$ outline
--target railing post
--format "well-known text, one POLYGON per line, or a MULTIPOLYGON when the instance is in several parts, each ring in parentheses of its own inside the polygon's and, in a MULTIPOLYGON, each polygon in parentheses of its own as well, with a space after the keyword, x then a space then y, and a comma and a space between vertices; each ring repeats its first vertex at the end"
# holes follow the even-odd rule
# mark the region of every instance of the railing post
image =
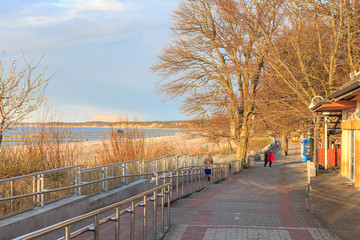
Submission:
POLYGON ((146 194, 143 198, 143 206, 144 210, 143 215, 143 239, 146 240, 147 240, 147 197, 146 194))
POLYGON ((155 180, 156 188, 159 184, 159 174, 157 171, 155 174, 155 180))
POLYGON ((126 184, 126 179, 124 179, 125 174, 126 176, 125 163, 123 163, 121 164, 122 170, 121 176, 122 175, 123 176, 122 181, 124 185, 124 181, 126 184))
MULTIPOLYGON (((173 185, 173 173, 171 170, 169 174, 171 186, 173 185)), ((169 198, 173 199, 172 198, 172 191, 169 191, 169 198)), ((170 207, 170 205, 167 206, 170 207)))
POLYGON ((101 170, 101 180, 105 180, 107 181, 102 181, 101 183, 102 191, 107 192, 108 190, 108 168, 106 167, 102 167, 101 170))
POLYGON ((175 169, 178 169, 178 157, 176 154, 175 159, 175 169))
POLYGON ((144 170, 143 165, 144 161, 145 160, 141 159, 139 161, 139 169, 138 169, 140 176, 141 174, 140 178, 143 179, 144 177, 143 173, 144 175, 144 170))
POLYGON ((154 200, 153 209, 153 239, 155 240, 156 238, 157 233, 156 230, 157 216, 156 218, 157 213, 156 215, 157 205, 157 196, 156 189, 153 193, 153 202, 154 200))
MULTIPOLYGON (((34 175, 33 178, 33 193, 37 192, 37 175, 34 175)), ((33 203, 36 208, 37 205, 37 195, 33 195, 33 203)))
MULTIPOLYGON (((141 160, 141 164, 142 168, 141 166, 142 169, 142 173, 145 174, 145 163, 144 159, 141 160)), ((145 178, 145 176, 142 177, 145 178)))
MULTIPOLYGON (((39 193, 40 191, 40 174, 37 174, 36 177, 36 192, 39 193)), ((40 202, 41 202, 40 198, 40 194, 37 194, 36 197, 36 206, 39 207, 40 207, 40 202)))
POLYGON ((188 193, 188 189, 189 179, 188 180, 189 177, 188 170, 187 168, 184 172, 186 177, 185 181, 187 182, 184 184, 185 188, 184 193, 187 194, 188 193))
MULTIPOLYGON (((80 168, 79 166, 78 171, 75 172, 75 184, 76 186, 81 184, 81 166, 80 168)), ((81 195, 81 187, 79 187, 75 189, 76 195, 81 195)))
POLYGON ((72 226, 68 225, 66 226, 65 227, 65 240, 70 240, 71 239, 71 235, 70 228, 72 226))
MULTIPOLYGON (((70 182, 73 187, 75 184, 75 175, 74 168, 72 168, 71 171, 71 178, 70 182)), ((72 188, 73 195, 76 195, 76 188, 74 188, 73 190, 72 188)))
POLYGON ((179 171, 180 170, 176 169, 176 196, 178 199, 179 195, 179 171))
POLYGON ((99 227, 99 223, 100 219, 99 214, 96 214, 94 218, 94 240, 100 240, 99 227))
POLYGON ((216 168, 212 165, 211 166, 211 171, 210 178, 212 183, 213 181, 213 180, 215 176, 215 172, 216 168))
POLYGON ((182 175, 182 187, 181 185, 182 195, 181 196, 185 195, 184 194, 184 170, 181 171, 182 175))
POLYGON ((190 171, 191 177, 190 175, 191 182, 191 186, 190 187, 192 193, 194 191, 193 184, 193 168, 191 167, 190 171))
MULTIPOLYGON (((170 206, 172 198, 172 181, 171 183, 168 187, 168 195, 167 210, 168 210, 167 213, 168 216, 167 217, 168 222, 167 227, 169 228, 171 223, 170 218, 171 217, 170 212, 170 206)), ((172 174, 171 175, 172 177, 172 174)))
POLYGON ((115 240, 120 240, 120 207, 116 207, 115 218, 115 240))
MULTIPOLYGON (((125 164, 126 172, 125 170, 127 176, 128 174, 129 176, 129 167, 128 163, 125 164)), ((126 177, 126 185, 128 185, 129 181, 128 177, 126 177)))
POLYGON ((164 219, 164 206, 165 200, 164 191, 164 187, 161 187, 161 194, 159 195, 161 198, 161 229, 163 234, 165 232, 164 225, 165 225, 164 222, 165 222, 164 219))
POLYGON ((130 239, 133 240, 135 239, 135 202, 133 201, 131 201, 131 218, 130 233, 130 239))
MULTIPOLYGON (((10 197, 13 197, 14 193, 14 181, 10 181, 10 197)), ((12 200, 14 199, 10 200, 10 209, 12 213, 14 210, 14 205, 13 207, 14 203, 14 200, 12 200)))
MULTIPOLYGON (((45 183, 45 179, 44 174, 41 174, 41 191, 43 192, 44 190, 45 183)), ((42 193, 41 196, 41 207, 45 206, 44 205, 45 200, 45 196, 44 193, 42 193)))

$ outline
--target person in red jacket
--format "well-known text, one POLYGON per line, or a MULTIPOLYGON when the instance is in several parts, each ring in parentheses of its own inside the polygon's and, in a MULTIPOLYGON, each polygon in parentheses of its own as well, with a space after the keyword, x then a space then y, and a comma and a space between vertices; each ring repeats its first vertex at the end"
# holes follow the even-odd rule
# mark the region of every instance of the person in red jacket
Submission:
POLYGON ((272 165, 273 160, 274 162, 274 155, 272 151, 273 150, 270 150, 267 156, 268 158, 269 163, 269 167, 273 166, 272 165))

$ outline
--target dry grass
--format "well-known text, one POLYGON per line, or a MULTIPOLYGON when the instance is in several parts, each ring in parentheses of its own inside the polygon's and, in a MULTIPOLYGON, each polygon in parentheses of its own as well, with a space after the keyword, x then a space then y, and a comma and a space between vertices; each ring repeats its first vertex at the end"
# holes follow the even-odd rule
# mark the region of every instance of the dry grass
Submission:
MULTIPOLYGON (((120 126, 123 132, 119 133, 117 129, 112 129, 109 134, 109 138, 102 141, 101 146, 97 146, 96 151, 92 150, 97 156, 91 158, 96 161, 96 165, 101 165, 127 161, 142 158, 146 160, 154 159, 160 157, 170 155, 176 153, 181 154, 185 153, 198 154, 204 152, 204 147, 199 146, 199 139, 192 139, 187 135, 179 133, 171 136, 155 137, 148 137, 142 128, 132 125, 125 121, 122 121, 120 126)), ((91 167, 95 164, 90 163, 91 167)))
POLYGON ((70 128, 62 126, 62 127, 51 126, 44 124, 39 124, 39 127, 34 128, 23 126, 22 131, 26 133, 21 139, 23 145, 19 146, 1 146, 0 151, 0 178, 7 178, 41 171, 69 166, 76 164, 78 156, 83 150, 81 142, 71 142, 69 141, 71 133, 70 128))
POLYGON ((263 148, 271 143, 272 143, 273 139, 269 135, 259 134, 257 135, 251 136, 251 138, 249 140, 249 149, 254 150, 262 149, 263 148))
MULTIPOLYGON (((132 121, 128 121, 121 120, 117 126, 124 131, 119 133, 118 128, 113 128, 109 133, 107 138, 101 141, 91 143, 87 142, 72 142, 68 141, 71 137, 71 128, 66 126, 51 126, 44 124, 38 124, 38 128, 24 127, 23 131, 29 133, 22 138, 23 146, 2 146, 0 149, 0 178, 6 178, 57 168, 79 164, 81 164, 83 168, 121 162, 142 158, 148 160, 177 153, 182 154, 186 153, 193 154, 203 154, 207 151, 213 154, 218 154, 225 155, 233 152, 234 147, 225 140, 221 141, 211 142, 205 137, 197 137, 196 134, 179 133, 170 136, 156 137, 147 137, 145 130, 141 128, 141 125, 134 125, 132 121)), ((250 138, 250 149, 259 149, 269 144, 272 140, 268 136, 262 135, 258 135, 250 138)), ((47 122, 43 120, 40 122, 47 122)))

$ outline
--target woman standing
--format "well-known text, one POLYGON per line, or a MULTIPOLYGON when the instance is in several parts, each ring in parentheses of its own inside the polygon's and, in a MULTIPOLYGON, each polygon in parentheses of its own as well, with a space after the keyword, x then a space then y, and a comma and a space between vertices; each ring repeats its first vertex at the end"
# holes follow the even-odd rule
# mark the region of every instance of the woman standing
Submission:
POLYGON ((269 167, 273 166, 272 165, 273 160, 274 162, 274 155, 272 151, 273 150, 270 150, 267 156, 268 158, 269 163, 269 167))
POLYGON ((210 154, 211 153, 207 153, 205 154, 204 163, 205 169, 205 173, 207 176, 207 181, 210 181, 211 171, 211 167, 213 163, 213 160, 210 154))

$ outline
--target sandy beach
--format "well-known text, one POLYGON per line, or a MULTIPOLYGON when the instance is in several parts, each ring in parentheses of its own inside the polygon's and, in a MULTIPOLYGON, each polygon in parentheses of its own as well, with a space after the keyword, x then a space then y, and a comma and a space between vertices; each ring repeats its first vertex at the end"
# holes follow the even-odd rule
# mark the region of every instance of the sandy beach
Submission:
MULTIPOLYGON (((194 154, 200 151, 205 151, 207 140, 207 138, 203 137, 195 137, 188 134, 180 132, 172 135, 145 138, 145 144, 153 147, 158 146, 164 145, 174 148, 174 152, 179 154, 188 153, 194 154)), ((104 143, 108 142, 108 140, 99 140, 95 141, 86 141, 82 142, 84 152, 91 152, 98 151, 102 148, 104 143)), ((207 145, 209 145, 209 149, 215 145, 211 143, 207 145)))

